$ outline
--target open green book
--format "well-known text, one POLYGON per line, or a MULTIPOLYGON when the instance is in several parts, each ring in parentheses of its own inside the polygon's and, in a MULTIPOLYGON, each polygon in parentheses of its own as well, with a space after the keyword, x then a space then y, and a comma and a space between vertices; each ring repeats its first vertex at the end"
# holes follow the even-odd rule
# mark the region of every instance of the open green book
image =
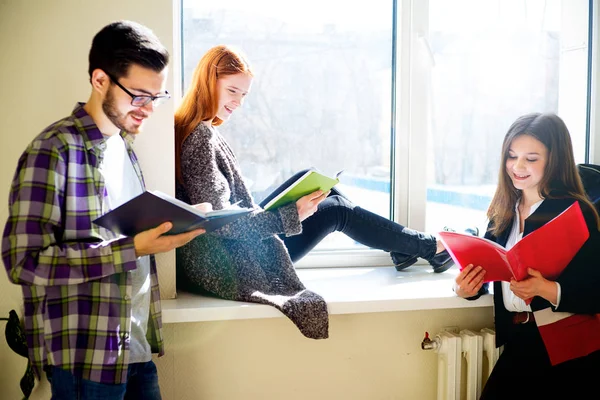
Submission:
POLYGON ((339 182, 339 177, 343 170, 338 172, 334 178, 329 177, 314 170, 310 170, 287 188, 265 205, 264 210, 273 210, 297 200, 306 195, 314 192, 318 190, 328 191, 339 182))

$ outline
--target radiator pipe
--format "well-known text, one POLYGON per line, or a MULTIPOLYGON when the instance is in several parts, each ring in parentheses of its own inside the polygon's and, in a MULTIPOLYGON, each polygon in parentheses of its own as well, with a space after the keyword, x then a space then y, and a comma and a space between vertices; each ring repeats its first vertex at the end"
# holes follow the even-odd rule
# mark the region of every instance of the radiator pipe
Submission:
POLYGON ((436 337, 434 340, 430 339, 429 334, 428 332, 425 332, 425 336, 423 340, 422 341, 421 346, 422 350, 435 350, 439 348, 440 344, 439 338, 436 337))

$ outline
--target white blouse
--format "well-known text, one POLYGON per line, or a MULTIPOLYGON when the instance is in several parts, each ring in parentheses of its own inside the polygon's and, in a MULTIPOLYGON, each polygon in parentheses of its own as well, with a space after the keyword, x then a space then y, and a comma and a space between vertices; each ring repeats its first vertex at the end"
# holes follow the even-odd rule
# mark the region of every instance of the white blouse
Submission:
MULTIPOLYGON (((510 289, 510 283, 502 281, 501 284, 502 288, 503 302, 506 309, 511 312, 531 311, 531 307, 525 303, 525 301, 516 296, 510 289)), ((512 228, 505 247, 508 250, 514 246, 517 242, 523 238, 523 232, 520 232, 520 226, 519 203, 518 201, 515 207, 516 214, 514 218, 512 228)), ((545 199, 543 199, 531 206, 528 217, 535 212, 545 199)), ((560 302, 561 289, 560 285, 557 281, 556 283, 558 290, 557 303, 553 304, 556 308, 560 302)))

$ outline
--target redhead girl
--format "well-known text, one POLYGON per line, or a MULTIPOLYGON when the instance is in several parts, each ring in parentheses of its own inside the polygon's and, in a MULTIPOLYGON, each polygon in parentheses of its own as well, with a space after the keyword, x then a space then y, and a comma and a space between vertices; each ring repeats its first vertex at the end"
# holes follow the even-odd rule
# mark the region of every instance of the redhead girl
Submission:
POLYGON ((334 189, 326 193, 318 191, 273 211, 264 211, 261 206, 294 181, 303 171, 292 177, 259 205, 255 203, 242 178, 240 167, 230 146, 218 130, 243 104, 251 90, 253 73, 246 58, 239 51, 220 45, 212 48, 203 56, 196 68, 191 83, 175 116, 176 148, 177 197, 191 204, 210 203, 215 210, 234 203, 256 209, 253 213, 206 235, 181 249, 177 258, 178 283, 183 289, 210 293, 227 299, 266 303, 276 306, 292 319, 306 336, 320 338, 327 336, 327 307, 321 297, 305 289, 295 273, 293 263, 305 255, 330 233, 338 231, 367 246, 389 252, 398 269, 411 265, 420 257, 428 260, 436 272, 443 272, 452 265, 451 259, 439 241, 432 235, 411 230, 353 204, 350 200, 334 189))

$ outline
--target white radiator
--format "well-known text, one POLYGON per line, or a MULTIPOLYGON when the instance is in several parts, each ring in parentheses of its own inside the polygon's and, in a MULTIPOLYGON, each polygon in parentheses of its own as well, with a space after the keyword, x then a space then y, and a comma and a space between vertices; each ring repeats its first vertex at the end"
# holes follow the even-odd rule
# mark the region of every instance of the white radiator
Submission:
POLYGON ((450 331, 443 331, 431 339, 427 334, 421 345, 424 350, 434 350, 437 354, 437 369, 438 373, 437 388, 437 400, 477 400, 480 396, 482 387, 498 359, 500 352, 495 346, 495 330, 486 328, 478 332, 463 330, 458 333, 450 331))

